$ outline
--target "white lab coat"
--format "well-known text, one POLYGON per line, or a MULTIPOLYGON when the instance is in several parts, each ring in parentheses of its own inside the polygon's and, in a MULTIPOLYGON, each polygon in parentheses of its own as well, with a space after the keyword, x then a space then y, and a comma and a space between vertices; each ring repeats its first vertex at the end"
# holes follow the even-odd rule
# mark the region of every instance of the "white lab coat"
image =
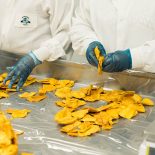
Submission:
POLYGON ((87 48, 90 42, 95 41, 99 41, 103 44, 105 48, 107 53, 116 51, 117 50, 124 50, 130 47, 132 59, 132 68, 138 68, 145 71, 150 72, 155 72, 155 1, 153 0, 93 0, 81 0, 79 6, 76 11, 76 15, 73 19, 72 24, 71 34, 71 38, 73 45, 74 50, 81 54, 85 54, 87 48))
POLYGON ((37 58, 42 61, 46 60, 51 61, 55 60, 60 57, 65 55, 65 49, 70 42, 69 40, 69 36, 68 32, 71 24, 71 19, 73 11, 73 0, 0 0, 0 50, 7 51, 23 55, 33 50, 37 58))

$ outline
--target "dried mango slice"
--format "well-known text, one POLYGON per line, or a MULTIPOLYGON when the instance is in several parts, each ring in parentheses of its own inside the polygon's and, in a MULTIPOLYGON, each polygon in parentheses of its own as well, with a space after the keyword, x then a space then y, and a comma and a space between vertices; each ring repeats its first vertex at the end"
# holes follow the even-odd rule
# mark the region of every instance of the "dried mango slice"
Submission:
POLYGON ((6 113, 7 111, 7 113, 12 115, 13 118, 23 118, 27 116, 29 112, 30 114, 31 110, 25 109, 19 110, 21 109, 7 109, 6 113))
POLYGON ((25 152, 21 153, 21 155, 34 155, 32 153, 28 153, 25 152))
POLYGON ((67 125, 61 128, 62 133, 63 132, 67 132, 66 133, 71 131, 79 126, 81 123, 80 121, 77 121, 72 124, 68 125, 67 125))
POLYGON ((100 131, 100 127, 96 125, 92 125, 90 129, 83 133, 78 133, 78 136, 82 137, 87 136, 89 136, 100 131))
POLYGON ((120 109, 118 108, 116 109, 110 109, 106 110, 107 114, 109 115, 114 119, 118 119, 119 117, 119 113, 120 109))
POLYGON ((38 80, 36 81, 40 83, 47 84, 56 85, 57 83, 59 81, 53 78, 45 78, 47 79, 38 80))
POLYGON ((66 98, 71 96, 71 88, 67 87, 65 87, 63 88, 57 89, 55 93, 56 96, 60 98, 66 98))
POLYGON ((134 94, 132 98, 133 98, 136 103, 141 103, 142 99, 142 97, 140 95, 136 94, 134 94))
POLYGON ((141 104, 135 104, 136 110, 139 112, 145 112, 145 107, 141 104))
POLYGON ((81 88, 80 91, 81 92, 82 92, 86 95, 88 96, 91 95, 91 91, 93 87, 91 84, 90 86, 89 86, 85 88, 81 88))
POLYGON ((51 85, 44 84, 43 87, 43 89, 47 91, 47 92, 51 92, 55 90, 57 88, 55 86, 51 85))
POLYGON ((9 96, 7 93, 0 91, 0 98, 8 98, 9 96))
POLYGON ((83 133, 90 129, 92 125, 92 123, 88 122, 84 122, 80 124, 77 129, 78 133, 83 133))
POLYGON ((36 92, 27 92, 20 94, 19 97, 24 98, 32 97, 32 96, 36 95, 36 92))
POLYGON ((8 74, 8 73, 4 73, 0 75, 4 80, 7 76, 8 74))
POLYGON ((104 125, 102 127, 103 130, 108 130, 112 129, 112 125, 108 124, 104 125))
POLYGON ((92 95, 84 97, 83 99, 86 101, 92 102, 97 101, 100 99, 100 94, 92 94, 92 95))
POLYGON ((55 90, 57 88, 53 85, 48 84, 44 84, 42 88, 39 89, 39 94, 42 95, 46 94, 47 92, 51 92, 55 90))
POLYGON ((134 99, 130 97, 124 97, 122 101, 121 102, 122 105, 124 105, 128 106, 130 103, 132 105, 136 103, 134 99))
POLYGON ((109 115, 107 114, 109 113, 104 112, 101 112, 93 116, 96 118, 95 124, 96 123, 98 125, 103 126, 108 124, 110 124, 108 123, 112 121, 112 117, 109 115))
POLYGON ((23 86, 25 87, 30 85, 36 82, 36 79, 32 77, 30 77, 29 80, 26 81, 23 86))
POLYGON ((55 116, 55 121, 56 121, 60 124, 71 124, 73 123, 78 119, 73 117, 71 115, 71 110, 67 108, 63 108, 65 109, 59 111, 55 116))
POLYGON ((95 122, 96 120, 94 117, 88 114, 82 118, 82 121, 87 122, 95 122))
POLYGON ((76 91, 71 91, 71 96, 75 98, 81 99, 85 97, 87 95, 79 90, 76 91))
POLYGON ((144 105, 153 106, 154 104, 154 103, 151 99, 147 98, 144 98, 141 103, 144 105))
POLYGON ((45 99, 47 96, 45 95, 36 95, 29 97, 26 99, 30 102, 38 102, 45 99))
POLYGON ((102 72, 102 65, 104 61, 104 56, 101 56, 101 55, 100 51, 98 47, 96 47, 94 51, 95 53, 95 55, 98 61, 98 73, 101 74, 102 72))
POLYGON ((67 98, 67 99, 62 101, 56 102, 57 106, 59 103, 59 106, 66 107, 70 108, 75 109, 81 106, 86 104, 86 102, 78 99, 72 98, 67 98))
POLYGON ((41 88, 39 88, 38 93, 40 95, 45 95, 47 92, 45 89, 41 88))
POLYGON ((2 112, 0 112, 0 154, 3 155, 17 155, 18 148, 17 143, 17 138, 15 133, 14 132, 10 122, 2 112))
POLYGON ((18 149, 17 145, 10 145, 3 148, 0 148, 0 154, 3 155, 17 155, 18 151, 18 149))
POLYGON ((124 118, 130 119, 135 116, 137 115, 137 111, 135 105, 131 104, 130 104, 124 108, 121 109, 119 113, 120 116, 124 118))
POLYGON ((3 82, 4 78, 0 76, 0 82, 3 82))
POLYGON ((6 145, 11 145, 11 140, 9 136, 8 138, 8 136, 4 131, 0 131, 0 144, 1 146, 6 145))
POLYGON ((68 80, 59 80, 57 83, 56 87, 57 89, 65 87, 72 87, 74 85, 74 81, 68 80))
POLYGON ((120 106, 121 105, 116 102, 112 102, 114 103, 110 103, 106 105, 100 106, 102 107, 97 108, 98 111, 103 111, 109 109, 113 109, 111 108, 115 109, 113 108, 119 108, 120 106))
POLYGON ((83 110, 79 110, 71 113, 72 116, 78 119, 80 119, 84 117, 88 112, 88 109, 81 109, 83 110))

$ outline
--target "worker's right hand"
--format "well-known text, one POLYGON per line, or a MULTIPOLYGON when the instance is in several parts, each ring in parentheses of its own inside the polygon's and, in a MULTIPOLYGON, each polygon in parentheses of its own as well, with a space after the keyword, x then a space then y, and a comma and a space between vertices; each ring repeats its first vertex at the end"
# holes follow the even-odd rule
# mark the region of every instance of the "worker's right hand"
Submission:
POLYGON ((95 55, 95 52, 94 51, 97 46, 100 51, 100 54, 105 57, 106 53, 106 52, 103 46, 100 42, 96 41, 95 41, 91 43, 90 43, 88 48, 87 49, 86 53, 86 57, 89 63, 92 65, 97 67, 98 65, 98 61, 95 55))

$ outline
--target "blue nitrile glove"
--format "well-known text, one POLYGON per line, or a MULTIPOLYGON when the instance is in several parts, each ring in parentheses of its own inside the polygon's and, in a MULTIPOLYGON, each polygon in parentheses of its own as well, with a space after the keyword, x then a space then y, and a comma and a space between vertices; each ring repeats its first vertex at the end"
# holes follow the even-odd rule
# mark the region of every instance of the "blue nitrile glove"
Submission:
POLYGON ((98 61, 95 55, 94 50, 97 46, 101 53, 101 55, 105 56, 106 54, 106 52, 103 46, 100 42, 96 41, 95 41, 91 43, 90 43, 87 49, 86 53, 86 57, 89 63, 92 65, 97 67, 98 65, 98 61))
POLYGON ((124 70, 131 69, 132 67, 132 60, 130 52, 130 49, 126 49, 128 50, 120 51, 115 51, 117 52, 107 54, 104 61, 102 68, 103 71, 108 72, 120 72, 124 70))
POLYGON ((25 82, 27 78, 35 67, 43 62, 41 62, 41 61, 37 59, 35 55, 34 56, 33 52, 31 52, 29 53, 19 60, 16 64, 17 65, 15 65, 11 67, 7 67, 8 71, 9 69, 9 73, 8 75, 4 81, 4 85, 9 79, 10 81, 10 83, 8 87, 11 88, 12 88, 12 85, 19 79, 16 90, 19 91, 21 87, 22 87, 25 82))

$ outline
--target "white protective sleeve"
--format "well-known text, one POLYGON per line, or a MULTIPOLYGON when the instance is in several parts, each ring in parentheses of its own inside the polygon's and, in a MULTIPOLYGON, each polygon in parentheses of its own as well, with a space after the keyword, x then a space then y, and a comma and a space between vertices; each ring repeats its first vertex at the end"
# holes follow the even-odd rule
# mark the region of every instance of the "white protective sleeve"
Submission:
POLYGON ((33 52, 40 61, 44 61, 45 60, 49 61, 53 61, 65 55, 65 51, 68 46, 70 43, 69 35, 69 31, 71 24, 71 20, 73 12, 73 6, 74 8, 73 0, 45 0, 45 2, 44 9, 47 10, 50 16, 49 21, 50 26, 51 30, 52 39, 46 41, 41 44, 40 48, 33 51, 33 52))
POLYGON ((146 42, 144 45, 143 45, 139 47, 132 49, 130 49, 131 53, 132 61, 132 67, 133 69, 138 68, 147 72, 150 72, 155 73, 155 40, 151 41, 146 42))
POLYGON ((94 41, 99 41, 91 25, 90 20, 90 9, 89 4, 90 6, 90 0, 80 0, 80 2, 77 8, 76 9, 75 15, 72 19, 72 25, 70 34, 73 48, 76 53, 77 51, 79 55, 85 55, 87 49, 89 44, 94 41))

